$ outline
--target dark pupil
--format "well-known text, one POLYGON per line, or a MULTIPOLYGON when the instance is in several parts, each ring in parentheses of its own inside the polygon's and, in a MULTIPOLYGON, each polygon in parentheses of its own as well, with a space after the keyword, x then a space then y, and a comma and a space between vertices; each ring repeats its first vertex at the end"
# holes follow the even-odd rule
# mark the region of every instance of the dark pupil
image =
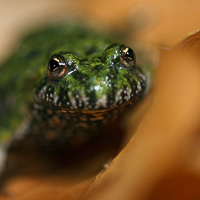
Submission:
POLYGON ((134 54, 133 50, 129 48, 130 49, 126 52, 126 56, 132 58, 134 58, 134 54))
POLYGON ((59 66, 59 62, 55 60, 51 60, 49 63, 50 70, 52 71, 58 67, 59 66))

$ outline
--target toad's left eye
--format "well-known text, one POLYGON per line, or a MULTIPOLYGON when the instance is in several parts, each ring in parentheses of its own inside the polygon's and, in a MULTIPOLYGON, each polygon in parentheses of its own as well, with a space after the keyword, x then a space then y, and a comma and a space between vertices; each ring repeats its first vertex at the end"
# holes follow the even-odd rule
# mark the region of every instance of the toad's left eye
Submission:
POLYGON ((54 55, 54 57, 53 55, 49 61, 47 68, 47 78, 50 80, 55 80, 61 77, 66 74, 66 65, 64 60, 65 59, 60 56, 56 55, 54 55))
POLYGON ((122 45, 121 48, 121 60, 126 67, 135 67, 136 65, 136 57, 134 51, 130 48, 126 46, 122 45))

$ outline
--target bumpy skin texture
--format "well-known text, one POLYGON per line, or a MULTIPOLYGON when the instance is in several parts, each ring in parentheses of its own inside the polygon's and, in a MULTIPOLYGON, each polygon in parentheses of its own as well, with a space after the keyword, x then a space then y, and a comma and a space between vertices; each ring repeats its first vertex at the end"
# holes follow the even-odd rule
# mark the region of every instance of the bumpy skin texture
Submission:
POLYGON ((21 138, 25 135, 31 135, 38 138, 42 143, 52 141, 65 144, 78 137, 87 138, 91 138, 106 126, 124 110, 131 105, 136 103, 144 93, 146 85, 146 78, 140 67, 135 64, 135 56, 131 49, 121 44, 116 43, 112 44, 109 39, 88 30, 84 28, 66 24, 45 28, 28 35, 22 42, 15 52, 0 68, 0 143, 8 141, 16 135, 21 138))

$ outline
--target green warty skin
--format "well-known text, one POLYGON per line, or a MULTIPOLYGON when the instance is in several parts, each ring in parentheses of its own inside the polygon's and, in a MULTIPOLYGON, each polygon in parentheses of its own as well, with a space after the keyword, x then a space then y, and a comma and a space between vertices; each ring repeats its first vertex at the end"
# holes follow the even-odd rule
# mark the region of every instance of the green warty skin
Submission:
POLYGON ((103 128, 107 127, 113 120, 117 118, 127 109, 136 104, 144 93, 146 86, 146 79, 145 72, 137 64, 136 60, 137 52, 134 53, 130 47, 112 40, 82 27, 64 24, 62 25, 51 26, 34 32, 26 36, 13 54, 0 68, 0 147, 9 143, 17 138, 21 140, 25 137, 37 138, 38 143, 43 144, 52 142, 58 145, 69 145, 79 141, 89 140, 102 132, 103 128))

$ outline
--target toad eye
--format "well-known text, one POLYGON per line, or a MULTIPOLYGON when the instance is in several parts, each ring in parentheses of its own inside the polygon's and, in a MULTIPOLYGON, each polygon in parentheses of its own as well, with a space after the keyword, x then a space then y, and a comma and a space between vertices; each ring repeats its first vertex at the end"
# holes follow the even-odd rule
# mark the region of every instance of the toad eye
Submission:
POLYGON ((60 56, 56 55, 54 55, 54 57, 53 55, 49 61, 47 69, 47 76, 49 80, 55 80, 65 75, 66 73, 66 66, 64 58, 60 56))
POLYGON ((126 46, 122 45, 121 48, 121 60, 124 65, 128 68, 129 67, 135 67, 136 65, 136 57, 134 51, 130 48, 126 46))
POLYGON ((127 57, 134 59, 135 59, 135 55, 132 49, 127 47, 124 51, 127 57))
POLYGON ((57 59, 53 59, 49 61, 49 69, 51 72, 56 70, 59 66, 59 61, 57 59))

